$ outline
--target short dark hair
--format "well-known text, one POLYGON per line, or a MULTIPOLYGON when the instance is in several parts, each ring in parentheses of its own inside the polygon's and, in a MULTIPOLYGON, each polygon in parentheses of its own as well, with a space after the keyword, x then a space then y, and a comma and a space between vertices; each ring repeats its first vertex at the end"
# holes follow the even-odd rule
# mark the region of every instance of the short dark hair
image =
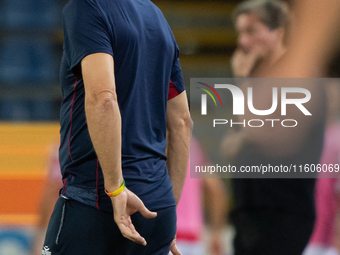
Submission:
POLYGON ((239 15, 244 14, 256 13, 259 17, 262 23, 264 23, 269 29, 274 30, 281 27, 286 28, 289 22, 289 8, 287 3, 280 0, 248 0, 235 7, 237 8, 233 12, 233 16, 234 23, 239 15))

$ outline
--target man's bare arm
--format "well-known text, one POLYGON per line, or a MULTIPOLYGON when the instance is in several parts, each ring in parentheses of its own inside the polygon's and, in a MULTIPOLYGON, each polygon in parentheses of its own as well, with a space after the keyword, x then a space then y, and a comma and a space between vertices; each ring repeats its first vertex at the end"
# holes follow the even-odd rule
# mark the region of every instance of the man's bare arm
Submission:
POLYGON ((339 14, 340 10, 340 1, 336 0, 312 1, 314 0, 293 0, 295 17, 291 32, 288 39, 288 50, 286 55, 272 70, 263 73, 265 77, 282 77, 287 78, 289 77, 298 78, 319 77, 325 71, 335 52, 339 49, 340 35, 340 18, 339 14))
POLYGON ((116 190, 121 186, 123 179, 121 164, 121 118, 117 100, 114 75, 113 70, 114 66, 112 56, 101 53, 87 56, 82 60, 82 68, 85 90, 85 109, 88 127, 92 142, 97 153, 104 175, 105 187, 110 193, 116 190))
POLYGON ((168 101, 167 106, 166 125, 167 123, 167 158, 168 156, 167 164, 169 175, 173 184, 173 190, 176 201, 177 204, 179 201, 184 184, 188 165, 190 145, 190 141, 191 129, 192 125, 188 106, 186 92, 182 92, 181 94, 174 98, 168 101))
MULTIPOLYGON (((186 176, 188 166, 190 146, 190 139, 192 127, 192 123, 188 106, 186 92, 184 91, 179 95, 169 100, 167 104, 166 124, 167 126, 167 148, 166 152, 168 157, 167 162, 167 166, 170 178, 172 182, 174 195, 177 204, 179 202, 186 176)), ((181 254, 176 245, 176 237, 171 244, 170 250, 173 255, 181 255, 181 254)))
POLYGON ((339 27, 340 20, 339 16, 340 8, 340 1, 336 0, 312 1, 304 0, 296 1, 296 10, 297 26, 292 37, 292 46, 295 54, 300 54, 300 56, 309 61, 314 61, 318 64, 324 66, 329 59, 331 58, 334 51, 338 45, 340 37, 339 33, 340 31, 339 27))
MULTIPOLYGON (((88 129, 101 166, 104 177, 105 188, 110 192, 117 190, 122 185, 123 179, 121 161, 121 150, 122 146, 121 135, 121 119, 116 92, 114 72, 114 63, 111 55, 103 53, 98 53, 87 56, 82 60, 81 65, 85 89, 85 110, 87 121, 88 129)), ((146 241, 135 229, 131 221, 130 215, 138 211, 145 217, 150 218, 156 217, 157 213, 152 213, 146 208, 141 200, 136 195, 126 188, 118 195, 111 198, 114 214, 114 219, 124 237, 146 246, 146 241)))

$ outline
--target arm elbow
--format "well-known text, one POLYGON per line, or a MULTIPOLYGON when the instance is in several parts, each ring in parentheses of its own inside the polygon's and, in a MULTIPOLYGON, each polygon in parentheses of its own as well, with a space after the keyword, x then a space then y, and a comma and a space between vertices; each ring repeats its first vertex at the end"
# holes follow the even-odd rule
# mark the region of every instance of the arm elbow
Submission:
POLYGON ((106 91, 102 91, 97 94, 90 94, 88 97, 88 102, 95 105, 100 106, 105 108, 113 104, 118 102, 116 93, 113 91, 108 91, 104 90, 106 91))
POLYGON ((189 130, 191 134, 191 131, 192 133, 194 123, 193 122, 190 116, 190 115, 186 117, 182 120, 182 123, 184 124, 182 124, 186 130, 189 130))
POLYGON ((109 106, 113 106, 111 105, 118 103, 117 98, 117 97, 116 93, 105 93, 105 95, 99 98, 98 101, 99 105, 103 106, 105 108, 109 106))
POLYGON ((174 131, 176 133, 180 130, 186 132, 186 131, 190 131, 191 132, 193 128, 193 122, 191 118, 190 114, 189 112, 184 114, 178 115, 177 113, 169 116, 167 116, 167 130, 170 132, 174 131))
POLYGON ((176 130, 181 129, 189 130, 191 133, 193 126, 193 122, 190 116, 187 116, 179 119, 178 120, 174 126, 174 127, 176 130))

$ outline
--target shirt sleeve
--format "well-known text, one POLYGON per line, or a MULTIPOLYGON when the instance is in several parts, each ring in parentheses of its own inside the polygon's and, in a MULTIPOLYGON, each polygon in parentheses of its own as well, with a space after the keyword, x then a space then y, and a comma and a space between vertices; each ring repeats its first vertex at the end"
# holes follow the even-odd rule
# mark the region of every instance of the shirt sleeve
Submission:
POLYGON ((168 99, 169 100, 179 95, 179 93, 176 88, 173 82, 170 80, 169 88, 168 99))
POLYGON ((110 31, 108 27, 108 23, 103 14, 102 10, 96 5, 95 1, 83 0, 69 2, 69 6, 64 9, 63 17, 64 39, 64 51, 67 57, 69 65, 76 76, 80 75, 80 66, 78 65, 84 57, 91 54, 98 53, 106 53, 113 56, 113 49, 112 36, 110 36, 110 31))
POLYGON ((177 58, 172 68, 170 83, 169 89, 168 100, 175 97, 185 91, 185 88, 184 81, 180 65, 179 60, 178 58, 177 58))

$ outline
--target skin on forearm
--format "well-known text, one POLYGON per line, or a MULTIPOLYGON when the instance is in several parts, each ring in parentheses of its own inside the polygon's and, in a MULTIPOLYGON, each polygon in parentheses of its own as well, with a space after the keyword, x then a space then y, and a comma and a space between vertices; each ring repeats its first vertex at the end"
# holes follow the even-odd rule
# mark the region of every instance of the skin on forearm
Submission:
POLYGON ((167 166, 170 178, 173 184, 173 188, 174 196, 176 200, 176 204, 178 204, 181 195, 185 180, 187 171, 189 154, 190 140, 186 137, 189 132, 184 127, 180 130, 178 130, 178 133, 168 132, 168 136, 167 155, 168 159, 167 162, 167 166))
MULTIPOLYGON (((122 140, 121 135, 121 117, 117 99, 115 84, 113 59, 111 55, 103 53, 97 53, 85 57, 82 61, 82 71, 85 89, 85 110, 88 128, 91 138, 94 147, 101 165, 102 170, 104 177, 105 187, 110 193, 116 190, 122 185, 123 179, 121 161, 122 140)), ((125 187, 118 195, 111 197, 114 220, 122 234, 127 239, 145 246, 147 242, 136 230, 131 220, 130 216, 138 211, 146 218, 153 218, 157 216, 157 213, 151 212, 146 208, 141 200, 132 192, 125 187)))
POLYGON ((85 108, 89 132, 95 149, 103 171, 106 189, 110 192, 117 190, 121 185, 123 180, 121 166, 121 117, 117 101, 107 92, 103 92, 102 98, 96 100, 92 100, 86 97, 85 104, 85 108))
POLYGON ((167 166, 170 178, 172 182, 174 195, 176 200, 176 204, 178 204, 181 195, 185 180, 188 166, 190 146, 190 140, 192 125, 185 91, 176 97, 168 101, 166 121, 167 123, 167 166))
POLYGON ((113 71, 113 58, 109 55, 100 53, 87 56, 82 62, 82 70, 85 88, 85 110, 88 128, 91 139, 101 165, 104 177, 105 184, 105 188, 110 192, 117 190, 121 185, 123 181, 121 162, 121 118, 115 90, 115 85, 113 71))

